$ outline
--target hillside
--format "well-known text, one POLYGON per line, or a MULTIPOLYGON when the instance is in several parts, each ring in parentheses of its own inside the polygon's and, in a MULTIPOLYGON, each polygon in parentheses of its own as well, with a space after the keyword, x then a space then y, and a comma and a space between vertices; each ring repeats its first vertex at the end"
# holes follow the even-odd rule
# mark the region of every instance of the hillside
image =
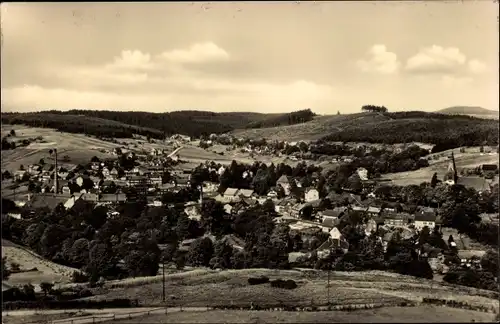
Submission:
POLYGON ((435 152, 461 146, 498 145, 498 123, 494 120, 482 119, 465 116, 454 116, 434 113, 414 112, 380 113, 362 113, 343 115, 319 116, 308 122, 302 124, 259 129, 255 130, 238 130, 233 132, 234 136, 253 138, 265 138, 271 140, 286 140, 290 141, 322 139, 328 141, 357 142, 380 143, 389 144, 414 142, 427 143, 436 145, 435 152))
POLYGON ((246 128, 261 128, 282 126, 298 124, 307 122, 312 120, 316 115, 309 109, 305 109, 307 110, 302 110, 286 114, 279 115, 275 116, 270 116, 263 120, 254 122, 247 125, 246 128))
POLYGON ((436 111, 437 113, 444 114, 449 114, 454 115, 452 114, 473 115, 478 115, 487 116, 489 115, 494 116, 498 116, 500 112, 492 110, 491 110, 476 106, 453 106, 436 111))
POLYGON ((293 124, 310 120, 314 115, 310 110, 306 110, 284 114, 271 114, 244 112, 235 112, 217 113, 205 111, 178 111, 165 113, 107 111, 83 110, 72 110, 68 111, 51 111, 31 113, 2 113, 2 124, 24 124, 34 127, 47 127, 67 132, 87 134, 106 137, 131 137, 137 134, 159 139, 174 134, 180 134, 197 137, 214 133, 223 133, 238 129, 264 127, 293 124))
POLYGON ((72 268, 54 263, 23 247, 6 240, 2 239, 2 257, 6 257, 8 267, 13 262, 19 264, 21 270, 29 270, 36 268, 37 270, 33 271, 23 272, 11 274, 7 282, 12 285, 20 285, 30 283, 35 284, 39 284, 44 281, 62 283, 66 283, 71 282, 72 273, 77 270, 72 268))
MULTIPOLYGON (((280 305, 311 306, 311 302, 317 305, 326 305, 328 301, 327 275, 326 271, 308 270, 280 270, 252 269, 220 271, 198 269, 190 271, 166 275, 166 288, 169 296, 176 296, 175 300, 170 300, 169 304, 181 305, 185 307, 204 307, 208 305, 239 305, 246 306, 252 302, 257 305, 276 306, 280 305), (250 277, 258 277, 263 275, 275 279, 291 279, 296 281, 298 288, 291 290, 271 288, 268 284, 250 286, 246 280, 250 277)), ((437 298, 460 301, 476 306, 484 306, 498 311, 497 293, 465 287, 442 284, 435 281, 378 271, 354 272, 342 272, 332 271, 330 277, 331 304, 337 305, 371 303, 382 303, 387 307, 404 301, 411 302, 421 302, 424 297, 437 298)), ((135 282, 128 280, 108 284, 102 294, 88 298, 97 300, 128 297, 138 299, 141 304, 152 306, 161 304, 162 282, 162 275, 147 277, 147 281, 135 282)))
POLYGON ((48 128, 52 128, 62 132, 100 136, 104 137, 127 138, 131 137, 136 134, 158 138, 163 136, 162 132, 151 127, 144 127, 140 125, 127 124, 122 121, 92 116, 88 116, 76 113, 70 114, 64 114, 53 111, 51 112, 23 113, 2 113, 1 118, 2 124, 12 124, 10 125, 22 124, 33 127, 48 128))

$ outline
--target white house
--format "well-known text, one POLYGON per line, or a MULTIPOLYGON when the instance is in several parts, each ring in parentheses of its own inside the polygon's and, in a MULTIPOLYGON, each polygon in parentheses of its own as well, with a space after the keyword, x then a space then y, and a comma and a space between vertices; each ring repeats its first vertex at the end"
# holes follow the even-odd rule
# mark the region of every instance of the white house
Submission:
POLYGON ((267 195, 267 197, 272 199, 276 199, 278 196, 277 192, 274 190, 270 190, 267 195))
POLYGON ((357 171, 358 176, 359 176, 362 181, 367 181, 368 179, 368 170, 364 168, 358 168, 357 171))
POLYGON ((286 175, 282 175, 277 181, 276 184, 282 186, 285 192, 285 195, 289 195, 290 193, 290 182, 291 180, 286 175))
POLYGON ((306 202, 310 202, 314 201, 319 200, 319 194, 318 190, 317 190, 313 188, 306 191, 305 196, 305 200, 306 202))
POLYGON ((415 219, 414 224, 416 229, 420 231, 426 226, 432 231, 436 225, 436 215, 434 212, 426 211, 420 211, 415 215, 415 219))
POLYGON ((236 188, 227 188, 223 195, 222 196, 222 201, 227 203, 235 201, 238 196, 238 189, 236 188))

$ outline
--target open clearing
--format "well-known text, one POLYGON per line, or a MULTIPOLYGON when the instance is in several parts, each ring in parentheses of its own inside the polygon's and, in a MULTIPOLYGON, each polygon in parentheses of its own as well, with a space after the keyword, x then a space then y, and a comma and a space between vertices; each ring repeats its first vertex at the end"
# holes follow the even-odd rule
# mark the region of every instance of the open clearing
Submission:
POLYGON ((128 320, 121 320, 117 322, 121 324, 130 323, 352 323, 389 323, 406 322, 410 323, 435 322, 470 322, 473 320, 476 322, 491 322, 494 318, 493 314, 442 307, 426 306, 420 306, 416 307, 391 307, 368 310, 359 310, 352 312, 339 311, 311 312, 281 312, 259 311, 223 311, 191 312, 177 312, 165 315, 154 315, 128 320))
MULTIPOLYGON (((169 306, 198 307, 221 305, 249 306, 252 301, 255 305, 267 305, 278 306, 282 304, 295 306, 326 305, 328 292, 326 272, 311 270, 278 270, 256 269, 218 271, 198 269, 197 270, 167 275, 166 286, 167 296, 176 296, 168 301, 169 306), (299 287, 292 290, 273 288, 268 284, 250 286, 247 282, 247 278, 264 275, 272 279, 294 279, 299 287)), ((330 303, 335 304, 385 303, 387 307, 403 301, 421 302, 423 297, 455 300, 465 302, 471 305, 482 305, 498 311, 497 293, 493 292, 458 286, 442 284, 435 281, 410 277, 391 273, 376 271, 367 272, 332 272, 330 286, 330 303)), ((87 299, 98 299, 128 298, 137 299, 144 307, 160 306, 162 290, 161 276, 151 277, 151 282, 114 284, 112 289, 107 284, 102 294, 87 299)))
POLYGON ((2 125, 2 137, 12 129, 16 131, 16 136, 11 139, 16 140, 33 139, 39 136, 43 137, 43 143, 38 142, 34 142, 25 147, 19 147, 13 150, 2 151, 2 169, 13 170, 18 169, 22 164, 26 167, 31 164, 38 163, 40 159, 44 159, 47 164, 53 162, 53 157, 49 153, 49 149, 58 148, 58 159, 62 160, 65 155, 69 156, 69 161, 65 162, 70 164, 88 163, 93 156, 101 158, 109 158, 113 156, 102 152, 99 150, 111 150, 119 145, 80 134, 66 133, 47 128, 35 128, 18 125, 2 125))
POLYGON ((29 270, 35 268, 39 271, 34 271, 15 273, 11 274, 7 282, 9 284, 15 286, 29 283, 37 285, 43 282, 66 283, 71 282, 71 276, 76 269, 54 263, 45 259, 41 256, 9 241, 2 239, 2 257, 6 257, 8 267, 13 262, 18 263, 21 270, 29 270))
MULTIPOLYGON (((402 186, 415 184, 417 185, 423 182, 430 182, 431 179, 434 173, 437 173, 438 179, 442 179, 447 172, 450 161, 447 157, 449 155, 447 154, 438 160, 429 160, 430 166, 428 167, 413 171, 386 174, 382 175, 382 179, 391 179, 393 185, 400 185, 402 186)), ((455 153, 454 149, 456 166, 459 173, 461 168, 474 168, 484 164, 499 164, 499 155, 496 153, 455 153)))

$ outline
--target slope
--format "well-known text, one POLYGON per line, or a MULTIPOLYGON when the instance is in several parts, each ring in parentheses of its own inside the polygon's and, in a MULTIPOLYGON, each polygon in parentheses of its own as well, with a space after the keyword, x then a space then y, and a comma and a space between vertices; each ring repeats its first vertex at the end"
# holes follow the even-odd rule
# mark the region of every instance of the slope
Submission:
POLYGON ((474 115, 485 115, 485 116, 489 115, 498 116, 500 112, 492 110, 491 110, 476 106, 453 106, 436 111, 437 113, 444 114, 453 114, 474 115))
POLYGON ((7 282, 12 285, 21 285, 29 283, 38 284, 45 281, 50 282, 63 283, 67 283, 71 281, 71 276, 76 269, 54 263, 23 247, 6 240, 2 239, 2 257, 6 257, 8 266, 10 266, 12 262, 19 264, 21 270, 30 270, 34 268, 38 270, 11 274, 7 282))

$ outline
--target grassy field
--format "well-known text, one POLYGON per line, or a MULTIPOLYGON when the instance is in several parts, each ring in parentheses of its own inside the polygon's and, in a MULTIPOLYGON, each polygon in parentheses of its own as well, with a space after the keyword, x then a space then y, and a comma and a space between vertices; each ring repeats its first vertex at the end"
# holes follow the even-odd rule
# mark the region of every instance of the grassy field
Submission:
MULTIPOLYGON (((299 306, 326 305, 328 301, 327 273, 313 270, 276 270, 256 269, 217 271, 199 269, 189 272, 167 275, 166 286, 167 296, 176 296, 168 302, 173 306, 200 307, 219 305, 230 305, 247 306, 252 302, 257 305, 270 305, 277 306, 281 304, 299 306), (248 285, 247 278, 266 274, 271 279, 279 278, 296 280, 298 287, 293 290, 273 288, 268 284, 253 286, 248 285)), ((356 273, 332 272, 330 286, 330 304, 349 304, 382 302, 390 305, 404 301, 420 302, 424 297, 464 301, 472 305, 482 305, 498 310, 498 301, 494 292, 484 291, 471 288, 446 285, 433 281, 377 271, 356 273)), ((161 304, 162 285, 161 278, 153 277, 150 283, 144 281, 139 284, 114 284, 115 288, 111 288, 107 285, 103 294, 88 298, 93 299, 131 298, 138 299, 141 304, 150 307, 161 304)))
POLYGON ((20 125, 2 125, 2 137, 12 129, 16 130, 16 136, 12 139, 21 140, 42 136, 44 143, 35 142, 25 147, 19 147, 13 150, 1 151, 2 163, 2 169, 13 170, 18 169, 22 164, 26 167, 30 164, 38 163, 40 159, 44 159, 47 164, 53 162, 53 157, 49 153, 49 149, 58 148, 58 159, 62 160, 63 156, 68 155, 69 161, 64 163, 78 164, 81 163, 88 163, 93 156, 101 158, 109 158, 113 156, 102 152, 99 150, 111 150, 118 145, 80 134, 64 133, 48 128, 37 128, 27 127, 20 125))
POLYGON ((30 251, 7 240, 2 239, 2 257, 6 257, 8 267, 13 262, 19 264, 21 270, 27 270, 37 268, 39 271, 31 271, 11 274, 7 282, 8 284, 15 285, 23 285, 28 283, 35 284, 39 284, 44 281, 58 283, 66 283, 71 282, 71 277, 75 269, 57 264, 47 260, 33 252, 30 251))
MULTIPOLYGON (((414 184, 419 184, 423 182, 429 182, 436 171, 439 179, 442 179, 447 172, 450 161, 447 157, 449 154, 444 154, 438 159, 431 159, 429 162, 431 166, 413 171, 395 173, 382 175, 382 179, 391 179, 393 185, 400 185, 402 186, 414 184)), ((458 171, 463 168, 474 168, 483 164, 499 164, 499 155, 496 153, 481 153, 477 152, 463 153, 456 153, 454 149, 456 165, 458 171)))
POLYGON ((389 118, 379 115, 353 114, 347 115, 335 115, 317 116, 311 121, 306 123, 287 126, 271 127, 270 128, 254 129, 236 130, 232 132, 233 136, 254 139, 266 138, 268 140, 275 140, 298 141, 300 140, 307 141, 317 140, 332 131, 339 130, 347 125, 350 125, 354 123, 361 123, 387 120, 389 118))
POLYGON ((180 312, 164 315, 154 315, 128 320, 120 320, 116 323, 124 324, 133 323, 352 323, 391 323, 406 322, 410 323, 435 322, 470 322, 474 320, 476 322, 491 322, 494 318, 493 314, 484 313, 451 308, 428 306, 419 306, 417 307, 391 307, 368 310, 359 310, 352 312, 339 311, 319 312, 280 312, 258 311, 223 311, 191 312, 180 312))

